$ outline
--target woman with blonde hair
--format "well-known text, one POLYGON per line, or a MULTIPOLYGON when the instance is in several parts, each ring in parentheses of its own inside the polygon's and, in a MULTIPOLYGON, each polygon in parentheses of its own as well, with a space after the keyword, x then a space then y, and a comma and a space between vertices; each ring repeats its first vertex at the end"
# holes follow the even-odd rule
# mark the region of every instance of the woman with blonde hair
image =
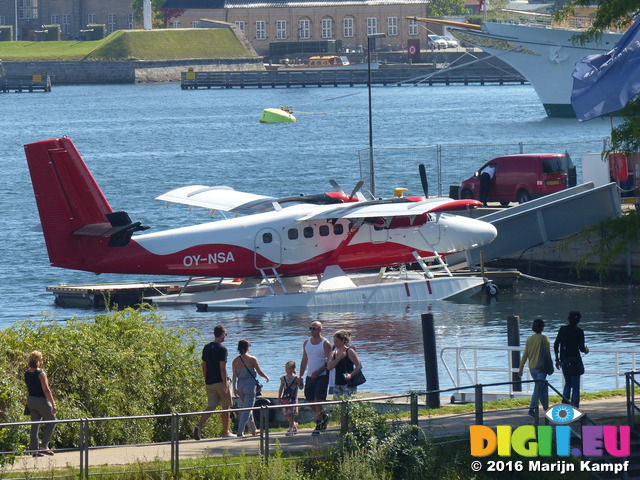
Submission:
POLYGON ((357 386, 348 386, 349 380, 362 370, 362 365, 358 355, 354 349, 350 346, 350 333, 345 330, 339 330, 334 335, 334 349, 331 354, 331 358, 327 364, 327 370, 335 369, 335 381, 333 394, 334 398, 341 397, 348 397, 356 393, 357 386))
MULTIPOLYGON (((28 361, 28 369, 25 373, 24 377, 28 392, 27 405, 31 418, 32 422, 55 420, 55 414, 57 411, 56 404, 51 391, 46 373, 42 370, 43 362, 43 356, 41 352, 37 351, 33 351, 29 356, 28 361)), ((34 457, 40 457, 44 455, 54 455, 54 452, 50 450, 49 443, 55 427, 55 423, 48 423, 44 425, 42 438, 42 442, 39 446, 38 436, 40 424, 35 423, 31 425, 30 442, 30 449, 34 457)))

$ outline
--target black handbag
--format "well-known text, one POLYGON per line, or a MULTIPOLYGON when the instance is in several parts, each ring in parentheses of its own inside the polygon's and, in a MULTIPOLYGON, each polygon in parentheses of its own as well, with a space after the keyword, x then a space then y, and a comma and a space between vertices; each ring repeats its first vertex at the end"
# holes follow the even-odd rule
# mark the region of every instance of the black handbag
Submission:
POLYGON ((247 370, 253 377, 256 383, 256 394, 255 392, 256 397, 261 396, 262 396, 262 391, 263 385, 258 381, 256 376, 253 373, 246 365, 241 355, 240 354, 240 358, 243 364, 247 370))
POLYGON ((353 373, 351 377, 347 382, 347 386, 350 387, 356 387, 365 383, 366 379, 364 375, 360 369, 354 376, 353 373))
POLYGON ((584 366, 580 355, 576 356, 572 356, 567 358, 562 361, 562 370, 564 375, 569 376, 579 376, 584 374, 584 366))

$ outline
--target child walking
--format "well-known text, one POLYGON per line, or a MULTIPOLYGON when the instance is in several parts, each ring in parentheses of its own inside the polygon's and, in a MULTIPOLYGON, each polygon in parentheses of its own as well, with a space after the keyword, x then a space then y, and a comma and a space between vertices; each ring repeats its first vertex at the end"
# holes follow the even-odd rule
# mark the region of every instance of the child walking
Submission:
POLYGON ((281 405, 293 405, 283 409, 283 413, 289 422, 289 428, 286 434, 287 436, 296 435, 298 425, 295 421, 295 418, 298 414, 297 402, 298 386, 298 377, 296 374, 296 363, 293 361, 288 361, 285 365, 285 369, 286 375, 282 376, 278 396, 281 405))

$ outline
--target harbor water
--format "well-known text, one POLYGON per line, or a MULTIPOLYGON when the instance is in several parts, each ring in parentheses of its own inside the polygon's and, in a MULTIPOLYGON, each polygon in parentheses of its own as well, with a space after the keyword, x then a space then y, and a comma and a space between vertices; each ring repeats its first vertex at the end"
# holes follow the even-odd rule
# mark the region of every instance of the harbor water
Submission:
MULTIPOLYGON (((3 228, 0 265, 0 328, 10 327, 16 320, 63 321, 75 315, 84 316, 92 312, 57 308, 44 288, 48 285, 150 280, 143 277, 104 275, 50 268, 22 146, 30 142, 67 135, 72 138, 114 210, 126 210, 133 220, 151 226, 153 231, 209 221, 206 211, 178 206, 167 207, 153 198, 173 188, 190 184, 225 185, 244 191, 274 196, 329 191, 332 178, 348 191, 360 179, 359 151, 369 148, 367 88, 240 89, 184 91, 176 84, 55 87, 50 93, 1 94, 0 135, 4 168, 0 181, 0 209, 3 228), (296 124, 265 125, 257 123, 263 107, 293 106, 298 120, 296 124)), ((197 328, 208 341, 216 324, 225 324, 228 330, 227 346, 232 354, 239 339, 248 337, 264 369, 275 380, 283 373, 286 360, 299 362, 310 322, 320 319, 329 338, 336 329, 351 330, 353 344, 361 355, 368 381, 361 389, 380 393, 425 388, 425 369, 422 352, 421 313, 432 312, 435 318, 438 347, 463 346, 503 346, 507 344, 506 319, 511 315, 521 316, 521 344, 530 333, 529 326, 534 317, 544 318, 552 340, 570 310, 581 310, 590 353, 586 358, 585 390, 613 388, 613 377, 589 375, 589 369, 609 369, 615 365, 614 355, 597 349, 637 349, 639 308, 637 290, 630 287, 590 288, 521 280, 513 290, 503 290, 497 299, 476 298, 463 302, 438 302, 396 308, 378 307, 345 312, 254 311, 198 313, 193 306, 163 309, 167 325, 197 328)), ((418 163, 426 163, 433 184, 438 173, 425 150, 417 148, 398 156, 399 147, 494 144, 498 156, 502 144, 567 144, 575 162, 585 150, 598 151, 610 131, 610 122, 597 119, 583 124, 571 119, 548 119, 531 86, 487 86, 379 87, 373 88, 373 145, 395 149, 376 151, 376 194, 391 195, 394 187, 407 187, 410 193, 421 194, 418 163)), ((442 185, 461 182, 492 156, 489 152, 445 162, 442 185)), ((506 357, 487 352, 479 354, 486 367, 502 367, 506 357)), ((452 384, 441 365, 441 388, 452 384)), ((489 373, 480 382, 501 381, 489 373)), ((632 367, 625 358, 621 370, 632 367)), ((548 151, 565 150, 558 147, 541 148, 548 151)), ((560 374, 551 380, 561 386, 560 374)))

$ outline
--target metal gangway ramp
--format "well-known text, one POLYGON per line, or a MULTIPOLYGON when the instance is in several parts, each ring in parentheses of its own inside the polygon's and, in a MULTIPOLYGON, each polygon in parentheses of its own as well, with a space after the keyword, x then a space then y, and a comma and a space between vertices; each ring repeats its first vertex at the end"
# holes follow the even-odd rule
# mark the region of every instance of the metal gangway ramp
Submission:
POLYGON ((489 244, 479 248, 446 256, 450 268, 457 269, 466 266, 473 267, 479 264, 482 251, 485 262, 497 260, 529 248, 546 244, 578 232, 584 227, 596 224, 605 219, 621 216, 621 199, 615 182, 598 187, 595 187, 593 182, 589 182, 515 206, 479 217, 478 219, 493 224, 498 230, 497 238, 489 244))

